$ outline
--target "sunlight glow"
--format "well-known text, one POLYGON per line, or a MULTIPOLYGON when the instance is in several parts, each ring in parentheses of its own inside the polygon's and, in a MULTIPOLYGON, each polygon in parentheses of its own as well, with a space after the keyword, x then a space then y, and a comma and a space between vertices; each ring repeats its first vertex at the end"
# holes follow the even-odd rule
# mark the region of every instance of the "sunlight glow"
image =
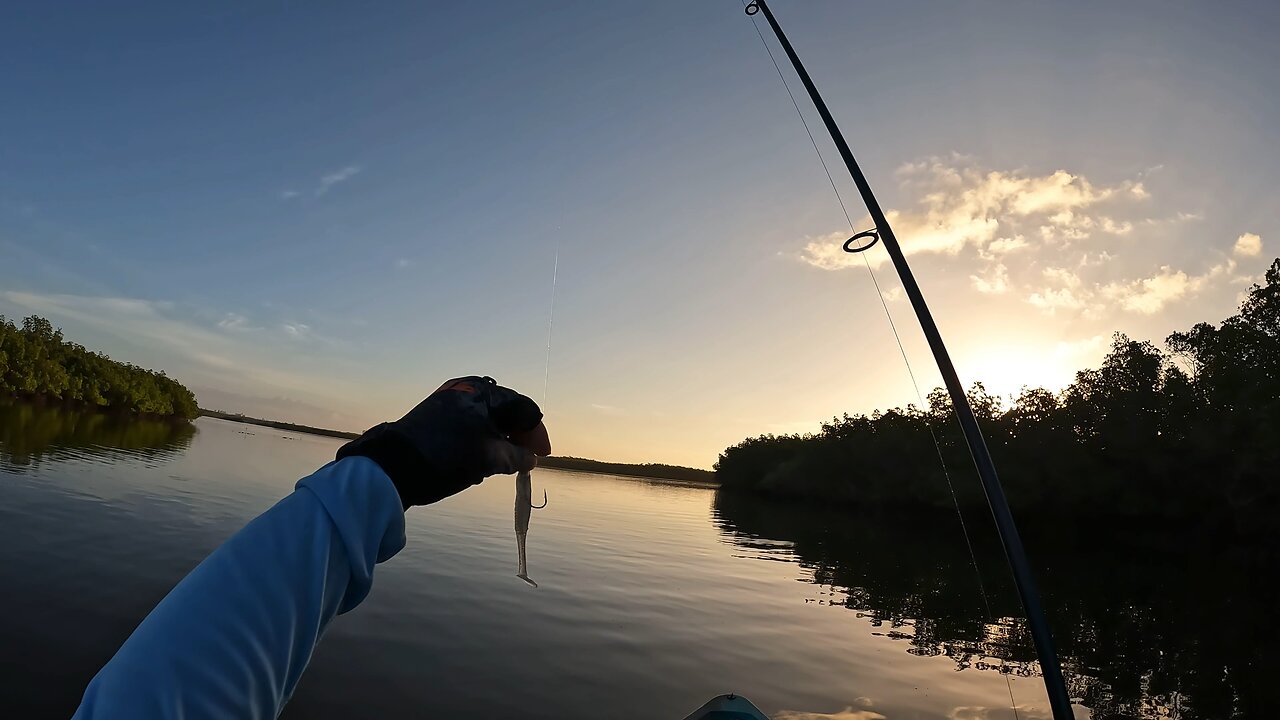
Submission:
POLYGON ((1024 388, 1044 388, 1054 392, 1060 391, 1070 384, 1078 370, 1095 366, 1106 350, 1101 337, 1078 343, 1059 343, 1048 348, 1023 345, 995 344, 957 359, 960 374, 967 387, 981 381, 989 392, 1006 399, 1017 396, 1024 388))

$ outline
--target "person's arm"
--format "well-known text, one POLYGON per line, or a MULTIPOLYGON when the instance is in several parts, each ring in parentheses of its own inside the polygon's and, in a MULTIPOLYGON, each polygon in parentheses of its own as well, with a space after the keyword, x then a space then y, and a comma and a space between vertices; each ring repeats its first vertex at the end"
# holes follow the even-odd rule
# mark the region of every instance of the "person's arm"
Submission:
POLYGON ((536 455, 549 455, 550 441, 535 402, 485 377, 473 376, 449 381, 398 421, 376 426, 338 450, 339 459, 299 482, 294 492, 247 525, 202 562, 162 600, 88 686, 75 719, 124 718, 135 720, 275 718, 289 699, 330 619, 359 605, 370 590, 374 565, 393 556, 405 545, 403 511, 411 506, 430 504, 481 482, 485 477, 533 469, 536 455))
POLYGON ((88 686, 75 719, 106 718, 275 718, 290 697, 330 619, 359 605, 370 590, 374 565, 395 555, 404 545, 404 515, 398 491, 379 465, 365 457, 355 456, 331 463, 298 483, 295 491, 234 535, 192 571, 158 604, 88 686))

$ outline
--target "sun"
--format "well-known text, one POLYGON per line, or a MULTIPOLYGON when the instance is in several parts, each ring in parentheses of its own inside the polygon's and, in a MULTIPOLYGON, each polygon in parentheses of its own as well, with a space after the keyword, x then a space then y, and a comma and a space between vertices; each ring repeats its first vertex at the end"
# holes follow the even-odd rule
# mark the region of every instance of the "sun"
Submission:
POLYGON ((1073 380, 1076 371, 1085 366, 1075 366, 1076 354, 1067 351, 1062 343, 1040 347, 1011 344, 988 346, 956 360, 961 378, 968 386, 980 381, 988 392, 1006 398, 1015 397, 1025 388, 1044 388, 1054 392, 1062 390, 1073 380))

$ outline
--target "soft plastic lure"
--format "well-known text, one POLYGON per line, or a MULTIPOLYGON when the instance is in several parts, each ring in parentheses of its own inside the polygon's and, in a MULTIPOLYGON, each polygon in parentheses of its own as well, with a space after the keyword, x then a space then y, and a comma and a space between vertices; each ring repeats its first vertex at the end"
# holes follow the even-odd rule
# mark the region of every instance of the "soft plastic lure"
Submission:
POLYGON ((532 509, 545 507, 548 502, 544 491, 544 504, 535 506, 531 503, 532 495, 531 472, 523 471, 517 474, 516 485, 514 515, 514 527, 517 541, 518 557, 518 577, 533 587, 537 588, 537 583, 528 576, 526 550, 526 544, 532 509))

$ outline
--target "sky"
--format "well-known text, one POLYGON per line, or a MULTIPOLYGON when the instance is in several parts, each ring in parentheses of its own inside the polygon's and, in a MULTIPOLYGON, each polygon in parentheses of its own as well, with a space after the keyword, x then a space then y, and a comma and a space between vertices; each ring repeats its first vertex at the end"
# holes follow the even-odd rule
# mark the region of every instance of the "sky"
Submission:
MULTIPOLYGON (((723 447, 755 434, 811 431, 831 416, 917 402, 880 300, 893 316, 923 393, 941 382, 882 247, 858 258, 837 251, 850 229, 787 93, 739 0, 642 3, 145 3, 12 5, 0 17, 0 313, 47 316, 77 342, 181 379, 205 407, 353 431, 400 415, 448 377, 485 373, 542 401, 557 454, 710 467, 723 447)), ((1114 331, 1158 343, 1173 330, 1226 317, 1280 251, 1280 93, 1276 92, 1280 6, 1263 2, 917 3, 777 0, 771 5, 824 95, 904 246, 962 377, 1007 397, 1026 385, 1058 389, 1103 357, 1114 331)), ((784 69, 859 231, 871 223, 791 70, 784 69)))

